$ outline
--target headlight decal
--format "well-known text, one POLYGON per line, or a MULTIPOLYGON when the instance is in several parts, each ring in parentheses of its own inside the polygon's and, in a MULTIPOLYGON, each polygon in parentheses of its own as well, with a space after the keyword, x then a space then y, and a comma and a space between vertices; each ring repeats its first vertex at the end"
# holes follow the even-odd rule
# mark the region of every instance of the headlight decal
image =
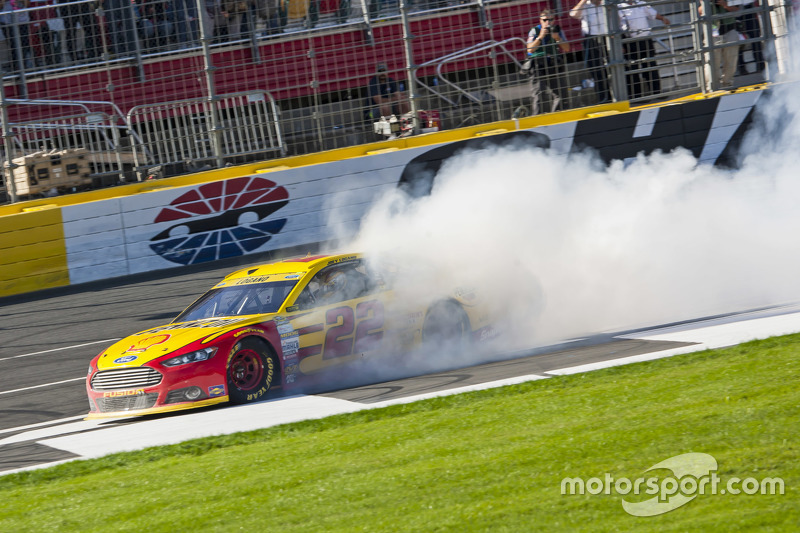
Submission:
POLYGON ((208 347, 200 350, 169 358, 161 362, 161 365, 168 367, 173 367, 193 363, 205 361, 211 359, 217 351, 217 347, 208 347))

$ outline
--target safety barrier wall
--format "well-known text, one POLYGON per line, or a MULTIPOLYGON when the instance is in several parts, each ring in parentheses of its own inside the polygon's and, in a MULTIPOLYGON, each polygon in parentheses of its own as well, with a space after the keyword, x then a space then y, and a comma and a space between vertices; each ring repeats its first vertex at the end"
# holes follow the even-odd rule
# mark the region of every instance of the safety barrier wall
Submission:
POLYGON ((68 284, 69 276, 62 222, 60 209, 47 209, 39 211, 24 212, 10 217, 3 217, 0 221, 0 295, 19 293, 68 284))
POLYGON ((315 243, 353 233, 376 198, 425 170, 435 173, 442 161, 463 149, 482 149, 492 145, 548 146, 553 153, 566 154, 590 148, 606 161, 635 157, 639 153, 685 147, 702 162, 713 164, 732 160, 736 144, 743 135, 763 90, 745 90, 715 98, 692 98, 668 105, 631 110, 623 103, 550 115, 548 124, 540 117, 449 131, 263 163, 58 198, 21 203, 0 208, 0 296, 63 285, 79 283, 315 243))

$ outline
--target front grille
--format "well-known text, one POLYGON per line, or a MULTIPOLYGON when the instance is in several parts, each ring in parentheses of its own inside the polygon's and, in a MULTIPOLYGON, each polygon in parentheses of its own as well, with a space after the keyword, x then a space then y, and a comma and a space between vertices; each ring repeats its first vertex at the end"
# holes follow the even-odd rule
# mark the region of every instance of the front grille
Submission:
POLYGON ((101 398, 97 399, 98 409, 104 413, 146 409, 154 406, 158 398, 158 393, 141 394, 117 397, 101 398))
POLYGON ((92 377, 91 384, 92 389, 97 391, 120 390, 151 387, 157 385, 161 382, 162 376, 157 370, 149 367, 137 367, 132 368, 113 370, 101 371, 97 373, 92 377))

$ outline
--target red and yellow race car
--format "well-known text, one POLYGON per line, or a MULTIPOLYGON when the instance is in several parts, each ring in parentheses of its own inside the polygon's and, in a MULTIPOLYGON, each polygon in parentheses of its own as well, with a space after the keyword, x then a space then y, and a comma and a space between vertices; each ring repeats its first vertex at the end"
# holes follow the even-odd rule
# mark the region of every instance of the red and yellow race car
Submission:
POLYGON ((279 390, 288 390, 324 376, 326 372, 373 356, 406 353, 419 347, 448 339, 460 342, 479 341, 493 337, 495 332, 473 291, 463 288, 418 308, 402 305, 393 284, 395 273, 368 263, 360 254, 337 254, 284 260, 237 270, 211 288, 170 323, 132 335, 110 346, 91 361, 86 384, 91 409, 88 418, 152 414, 206 406, 227 401, 245 403, 260 400, 279 390))

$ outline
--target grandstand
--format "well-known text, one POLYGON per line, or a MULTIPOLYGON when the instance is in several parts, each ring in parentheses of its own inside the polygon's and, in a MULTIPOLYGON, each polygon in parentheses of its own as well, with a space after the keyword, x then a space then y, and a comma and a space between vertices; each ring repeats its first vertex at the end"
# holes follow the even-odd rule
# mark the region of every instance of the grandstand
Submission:
MULTIPOLYGON (((378 63, 386 63, 389 72, 404 88, 412 111, 403 134, 415 134, 426 128, 449 129, 526 116, 529 112, 529 80, 518 71, 525 58, 525 38, 543 8, 553 8, 571 46, 559 79, 567 96, 564 109, 593 105, 598 99, 583 67, 580 24, 567 15, 571 6, 558 0, 428 0, 409 2, 390 0, 256 0, 241 2, 162 0, 114 2, 32 0, 26 9, 20 0, 0 10, 0 61, 3 79, 0 101, 5 175, 9 201, 17 199, 17 182, 27 187, 19 199, 173 176, 250 161, 265 160, 378 141, 387 137, 375 132, 374 117, 369 117, 368 85, 378 63), (55 187, 35 186, 30 179, 68 174, 67 163, 79 170, 55 187)), ((624 77, 655 69, 661 81, 661 91, 630 100, 633 106, 704 91, 705 39, 721 16, 699 17, 696 5, 684 2, 656 1, 647 3, 671 19, 670 27, 653 24, 657 66, 626 59, 624 48, 637 39, 621 32, 615 2, 607 2, 609 26, 607 67, 614 101, 629 100, 624 77)), ((789 6, 778 3, 745 6, 741 15, 754 17, 757 31, 743 32, 739 85, 770 78, 759 53, 784 33, 789 6)))

